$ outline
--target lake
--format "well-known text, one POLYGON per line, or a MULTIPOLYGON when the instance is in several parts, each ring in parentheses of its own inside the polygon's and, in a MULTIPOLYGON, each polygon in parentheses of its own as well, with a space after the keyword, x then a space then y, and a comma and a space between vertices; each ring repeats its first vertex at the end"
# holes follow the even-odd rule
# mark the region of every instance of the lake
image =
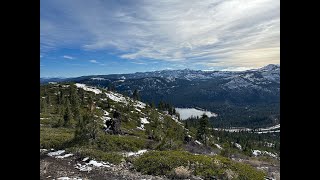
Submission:
POLYGON ((194 108, 175 108, 176 110, 180 115, 180 119, 185 120, 191 117, 192 116, 196 117, 197 116, 201 117, 201 115, 205 113, 208 117, 215 117, 218 115, 214 113, 209 111, 205 111, 197 108, 198 109, 194 108))

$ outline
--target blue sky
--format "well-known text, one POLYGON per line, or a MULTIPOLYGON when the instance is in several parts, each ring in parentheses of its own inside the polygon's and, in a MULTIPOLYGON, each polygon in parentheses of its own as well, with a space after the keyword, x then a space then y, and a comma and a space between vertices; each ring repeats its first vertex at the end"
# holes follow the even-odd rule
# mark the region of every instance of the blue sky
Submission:
POLYGON ((40 5, 40 77, 72 77, 86 75, 141 72, 168 69, 185 69, 183 68, 206 70, 242 70, 261 67, 270 64, 280 64, 280 0, 204 0, 200 1, 178 0, 160 0, 156 1, 142 0, 53 0, 41 0, 40 5))

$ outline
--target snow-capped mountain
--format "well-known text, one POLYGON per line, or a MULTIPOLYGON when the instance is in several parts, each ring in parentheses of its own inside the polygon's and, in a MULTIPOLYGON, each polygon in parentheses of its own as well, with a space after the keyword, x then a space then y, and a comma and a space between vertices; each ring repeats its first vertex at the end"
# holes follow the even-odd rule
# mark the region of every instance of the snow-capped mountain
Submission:
POLYGON ((149 72, 141 72, 130 74, 102 75, 86 76, 66 79, 63 81, 79 83, 106 88, 113 86, 117 91, 128 95, 132 95, 133 91, 137 89, 143 100, 150 103, 153 102, 157 104, 162 100, 170 103, 177 107, 198 107, 218 113, 221 121, 226 121, 231 119, 241 121, 253 121, 260 118, 263 121, 271 123, 270 117, 278 117, 280 112, 279 108, 280 98, 280 65, 269 65, 261 68, 238 72, 224 71, 205 71, 185 69, 183 70, 168 70, 149 72), (253 113, 258 115, 256 116, 249 115, 253 113))

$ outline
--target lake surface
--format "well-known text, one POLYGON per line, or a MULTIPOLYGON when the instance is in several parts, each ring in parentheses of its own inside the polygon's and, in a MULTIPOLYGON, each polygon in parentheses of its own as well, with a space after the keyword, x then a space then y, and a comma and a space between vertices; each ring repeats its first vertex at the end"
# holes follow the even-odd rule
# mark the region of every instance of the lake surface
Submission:
POLYGON ((206 111, 194 108, 175 108, 178 113, 180 114, 180 118, 183 120, 185 120, 191 117, 192 116, 197 117, 195 116, 199 116, 199 118, 200 118, 202 114, 206 114, 209 117, 215 117, 218 115, 214 113, 209 111, 206 111))

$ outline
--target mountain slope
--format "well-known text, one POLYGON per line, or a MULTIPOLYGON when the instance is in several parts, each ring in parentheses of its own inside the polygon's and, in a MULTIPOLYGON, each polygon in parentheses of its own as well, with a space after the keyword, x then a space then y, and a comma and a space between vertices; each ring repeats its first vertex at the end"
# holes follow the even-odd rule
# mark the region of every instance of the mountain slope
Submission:
MULTIPOLYGON (((277 149, 273 147, 265 147, 260 141, 274 142, 278 136, 247 134, 254 137, 259 136, 259 141, 252 141, 250 147, 247 147, 248 139, 243 137, 239 138, 239 144, 235 143, 236 136, 222 133, 218 131, 219 136, 210 131, 205 143, 196 138, 196 131, 187 129, 175 116, 171 116, 142 102, 134 100, 119 93, 78 83, 58 83, 56 84, 40 85, 40 159, 43 169, 41 169, 41 177, 46 178, 50 175, 56 178, 63 176, 75 177, 75 176, 96 178, 100 177, 119 177, 120 169, 129 172, 135 170, 145 174, 162 175, 173 178, 179 175, 175 171, 183 166, 189 169, 188 173, 191 178, 215 176, 219 179, 225 179, 229 173, 247 179, 263 179, 265 173, 241 162, 242 158, 237 162, 227 157, 222 157, 225 148, 236 154, 243 154, 239 157, 243 157, 254 152, 259 156, 274 156, 272 161, 278 161, 277 149), (120 126, 109 126, 109 121, 120 126), (107 173, 102 173, 109 168, 113 169, 107 173), (236 148, 242 145, 243 149, 236 148), (57 170, 56 174, 51 169, 57 170), (238 145, 230 147, 230 144, 238 145), (163 164, 162 168, 157 166, 163 164)), ((146 176, 125 173, 122 177, 138 179, 146 176)))
POLYGON ((161 100, 172 104, 177 107, 198 107, 218 113, 218 117, 212 120, 219 126, 248 126, 252 127, 269 126, 279 123, 280 117, 280 65, 269 65, 261 68, 239 72, 217 71, 198 71, 186 69, 184 70, 168 70, 151 72, 127 74, 86 76, 75 78, 65 79, 64 81, 81 83, 104 88, 114 86, 117 91, 121 93, 130 95, 137 89, 143 101, 158 104, 161 100))

